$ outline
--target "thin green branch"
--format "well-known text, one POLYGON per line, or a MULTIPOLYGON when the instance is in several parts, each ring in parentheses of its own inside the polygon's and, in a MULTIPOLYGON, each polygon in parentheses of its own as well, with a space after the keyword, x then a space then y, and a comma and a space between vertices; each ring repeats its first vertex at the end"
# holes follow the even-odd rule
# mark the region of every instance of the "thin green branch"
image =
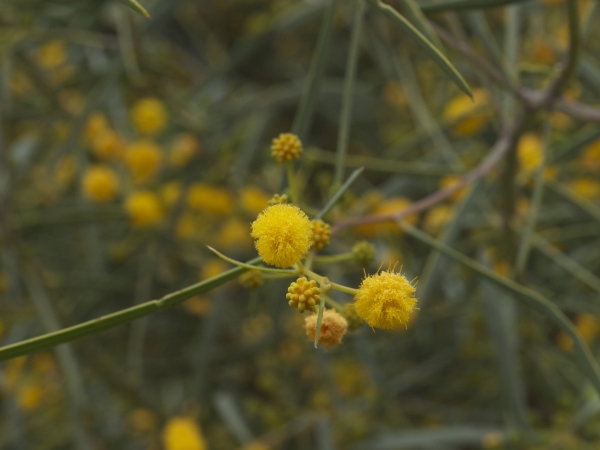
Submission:
POLYGON ((323 218, 329 211, 339 200, 352 184, 364 170, 364 167, 360 167, 354 171, 342 186, 335 193, 329 201, 318 213, 315 217, 316 220, 323 218))
MULTIPOLYGON (((158 300, 154 300, 82 323, 77 325, 0 348, 0 361, 3 361, 68 342, 90 335, 99 333, 106 330, 178 304, 194 296, 211 290, 240 275, 249 269, 238 267, 221 274, 165 296, 158 300)), ((261 257, 257 257, 247 263, 249 265, 254 265, 262 261, 261 257)))
POLYGON ((358 60, 363 19, 365 8, 365 0, 357 0, 352 29, 350 47, 346 68, 342 101, 342 106, 338 136, 336 160, 333 182, 334 186, 341 184, 345 168, 345 160, 347 152, 350 132, 351 117, 358 60))

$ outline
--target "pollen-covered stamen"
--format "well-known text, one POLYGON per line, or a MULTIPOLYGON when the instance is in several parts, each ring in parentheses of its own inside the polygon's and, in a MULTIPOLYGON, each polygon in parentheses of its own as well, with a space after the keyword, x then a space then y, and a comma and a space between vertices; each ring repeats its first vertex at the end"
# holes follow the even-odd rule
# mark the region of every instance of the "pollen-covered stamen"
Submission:
POLYGON ((305 277, 301 277, 296 282, 292 282, 288 289, 287 297, 289 306, 297 308, 300 313, 302 313, 307 310, 310 311, 315 311, 315 307, 320 304, 321 300, 320 295, 321 291, 314 280, 309 280, 305 277))

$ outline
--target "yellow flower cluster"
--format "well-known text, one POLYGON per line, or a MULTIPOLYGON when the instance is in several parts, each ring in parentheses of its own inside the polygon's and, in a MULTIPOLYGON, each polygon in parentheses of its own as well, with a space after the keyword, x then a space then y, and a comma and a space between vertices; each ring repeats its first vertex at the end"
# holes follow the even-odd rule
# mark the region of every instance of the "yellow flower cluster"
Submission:
POLYGON ((305 213, 296 206, 284 204, 270 206, 265 209, 252 224, 252 231, 251 236, 256 240, 255 245, 258 252, 265 262, 277 267, 286 268, 301 260, 310 249, 312 242, 312 225, 305 213))

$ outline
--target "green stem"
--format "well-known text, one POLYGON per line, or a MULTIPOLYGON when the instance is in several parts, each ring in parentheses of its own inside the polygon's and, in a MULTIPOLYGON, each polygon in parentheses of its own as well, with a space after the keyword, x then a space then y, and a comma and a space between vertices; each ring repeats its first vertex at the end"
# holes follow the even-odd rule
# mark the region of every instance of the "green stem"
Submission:
POLYGON ((363 0, 357 0, 357 3, 353 20, 350 48, 350 52, 347 61, 342 102, 342 110, 340 118, 340 124, 338 136, 338 142, 333 184, 336 186, 341 184, 345 167, 345 158, 347 151, 350 129, 351 115, 358 58, 360 46, 360 39, 366 2, 363 0))
POLYGON ((299 199, 298 195, 296 179, 293 165, 292 161, 287 161, 286 166, 287 166, 287 170, 288 182, 290 190, 292 201, 295 205, 299 205, 299 199))
POLYGON ((226 261, 239 267, 244 268, 250 270, 256 270, 268 273, 291 275, 298 273, 293 270, 277 269, 273 269, 264 267, 256 266, 249 264, 243 263, 228 257, 223 254, 219 252, 215 249, 207 245, 207 248, 214 253, 220 258, 226 261))
MULTIPOLYGON (((122 324, 127 323, 150 314, 178 304, 194 296, 211 290, 244 273, 248 269, 237 267, 221 274, 165 296, 158 300, 154 300, 107 315, 67 328, 13 344, 0 348, 0 361, 3 361, 68 342, 90 335, 95 334, 122 324)), ((256 264, 262 261, 261 257, 257 257, 247 263, 251 265, 256 264)))
POLYGON ((314 262, 318 264, 328 264, 346 261, 353 259, 353 253, 351 252, 336 255, 326 256, 320 256, 315 258, 314 262))
POLYGON ((321 297, 325 302, 326 303, 334 308, 338 311, 343 311, 344 307, 339 303, 333 300, 332 298, 325 294, 321 294, 321 297))

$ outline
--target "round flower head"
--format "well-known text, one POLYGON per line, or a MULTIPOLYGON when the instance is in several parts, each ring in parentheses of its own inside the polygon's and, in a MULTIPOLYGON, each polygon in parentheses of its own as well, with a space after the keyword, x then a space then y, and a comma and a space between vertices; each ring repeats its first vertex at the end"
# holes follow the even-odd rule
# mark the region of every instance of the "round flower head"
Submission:
POLYGON ((102 203, 110 202, 116 198, 119 188, 119 181, 114 171, 109 167, 101 165, 94 165, 87 169, 82 178, 82 188, 84 196, 95 202, 102 203))
POLYGON ((147 135, 155 135, 161 132, 166 126, 168 119, 168 114, 165 106, 163 102, 156 98, 148 97, 140 100, 135 104, 131 110, 131 118, 137 131, 142 134, 147 135))
POLYGON ((301 141, 296 135, 289 133, 283 133, 273 140, 271 148, 271 153, 274 159, 279 162, 282 163, 298 159, 303 150, 301 141))
POLYGON ((320 250, 329 245, 330 241, 331 232, 330 225, 321 220, 312 220, 313 230, 313 245, 316 250, 320 250))
POLYGON ((392 329, 405 326, 414 310, 417 299, 413 296, 416 289, 402 274, 393 272, 391 269, 365 278, 362 282, 355 297, 355 312, 373 328, 392 329))
POLYGON ((158 198, 154 193, 147 191, 137 191, 130 194, 125 201, 125 209, 128 214, 129 215, 134 227, 141 228, 151 227, 160 223, 164 216, 163 208, 158 198))
POLYGON ((255 245, 259 254, 266 263, 282 268, 287 268, 302 259, 309 250, 312 243, 312 225, 305 213, 296 206, 285 204, 271 206, 262 211, 252 225, 251 236, 256 239, 255 245))
MULTIPOLYGON (((348 324, 344 317, 334 310, 324 310, 323 315, 318 342, 326 347, 327 349, 334 345, 340 344, 347 330, 348 324)), ((317 316, 317 313, 305 318, 305 329, 308 337, 314 341, 316 332, 317 316)))

